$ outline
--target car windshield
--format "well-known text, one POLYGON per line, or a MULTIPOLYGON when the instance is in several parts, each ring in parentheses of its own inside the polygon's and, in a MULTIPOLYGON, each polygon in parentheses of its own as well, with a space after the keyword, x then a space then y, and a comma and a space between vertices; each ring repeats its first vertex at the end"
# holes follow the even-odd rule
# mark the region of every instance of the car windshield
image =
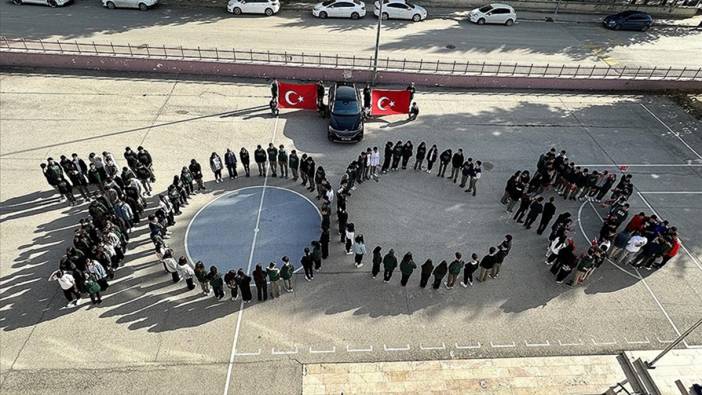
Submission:
POLYGON ((487 5, 480 8, 479 9, 480 12, 485 13, 490 12, 488 11, 492 10, 492 6, 491 5, 487 5))
POLYGON ((411 8, 415 8, 415 5, 411 3, 404 3, 411 8))
POLYGON ((334 104, 334 109, 333 107, 332 113, 336 115, 356 115, 360 112, 356 100, 347 100, 337 99, 334 104))
POLYGON ((357 0, 353 0, 353 1, 356 5, 360 5, 362 4, 361 1, 357 0))
POLYGON ((334 3, 336 1, 334 0, 327 0, 329 1, 322 2, 322 5, 326 7, 334 3))

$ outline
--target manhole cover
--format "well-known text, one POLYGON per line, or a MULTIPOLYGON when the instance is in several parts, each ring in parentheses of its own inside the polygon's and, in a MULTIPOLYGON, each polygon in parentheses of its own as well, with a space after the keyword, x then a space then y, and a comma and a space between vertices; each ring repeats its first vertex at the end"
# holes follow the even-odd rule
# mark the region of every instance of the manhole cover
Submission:
POLYGON ((450 44, 446 45, 446 48, 449 49, 455 49, 456 47, 456 46, 452 44, 450 44))
POLYGON ((489 171, 493 169, 495 165, 490 162, 484 161, 483 164, 483 168, 487 171, 489 171))
POLYGON ((177 110, 176 113, 179 114, 184 115, 189 113, 188 111, 184 110, 177 110))

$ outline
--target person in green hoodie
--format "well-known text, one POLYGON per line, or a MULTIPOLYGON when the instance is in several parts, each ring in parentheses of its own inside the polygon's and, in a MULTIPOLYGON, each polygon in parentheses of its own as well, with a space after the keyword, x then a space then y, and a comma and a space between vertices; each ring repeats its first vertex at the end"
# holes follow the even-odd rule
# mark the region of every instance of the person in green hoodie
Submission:
POLYGON ((280 169, 280 177, 283 178, 283 177, 287 179, 288 177, 288 155, 284 147, 285 146, 281 144, 279 147, 278 154, 278 162, 280 169))
POLYGON ((211 266, 210 271, 208 277, 209 282, 211 287, 214 292, 214 296, 219 300, 220 300, 224 297, 224 293, 223 289, 224 283, 221 275, 218 270, 215 266, 211 266))
POLYGON ((433 263, 431 259, 427 259, 423 265, 421 267, 421 271, 420 286, 421 288, 425 288, 434 268, 434 267, 433 263))
POLYGON ((462 254, 459 252, 455 252, 455 258, 450 264, 448 268, 448 276, 447 281, 445 284, 446 288, 452 289, 464 265, 462 258, 462 254))
POLYGON ((412 253, 408 251, 403 258, 400 264, 400 270, 402 274, 401 281, 401 286, 405 287, 410 277, 413 272, 417 267, 413 260, 412 253))
POLYGON ((392 276, 393 272, 397 266, 397 259, 394 254, 394 250, 390 249, 383 259, 384 273, 384 283, 388 283, 392 276))
POLYGON ((277 297, 280 297, 280 270, 276 266, 274 262, 271 262, 266 270, 266 274, 268 275, 271 287, 270 297, 273 299, 277 297))
POLYGON ((434 277, 434 281, 432 286, 435 290, 439 288, 443 279, 446 275, 448 271, 448 265, 446 260, 442 260, 439 265, 434 268, 433 273, 434 277))
POLYGON ((292 279, 294 272, 294 267, 287 256, 282 257, 283 264, 280 270, 280 276, 283 280, 283 283, 285 287, 287 292, 294 292, 293 288, 292 279))

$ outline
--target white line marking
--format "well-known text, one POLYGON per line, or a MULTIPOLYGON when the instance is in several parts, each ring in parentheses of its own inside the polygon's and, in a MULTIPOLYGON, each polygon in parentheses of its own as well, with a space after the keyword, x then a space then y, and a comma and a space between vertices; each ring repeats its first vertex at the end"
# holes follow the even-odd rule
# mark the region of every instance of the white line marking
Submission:
POLYGON ((644 194, 702 194, 702 191, 641 191, 637 193, 644 194))
POLYGON ((642 107, 667 129, 677 138, 700 160, 702 160, 702 155, 701 155, 690 146, 680 135, 680 134, 674 131, 665 123, 650 110, 642 103, 639 103, 642 107))
POLYGON ((336 352, 336 348, 335 346, 330 350, 313 350, 311 346, 310 345, 309 352, 309 353, 314 354, 334 353, 336 352))
POLYGON ((628 339, 624 338, 625 342, 629 344, 650 344, 650 342, 648 338, 646 336, 645 340, 641 341, 629 341, 628 339))
POLYGON ((445 342, 444 344, 442 341, 441 346, 434 346, 424 347, 420 342, 420 349, 423 350, 444 350, 446 349, 445 342))
POLYGON ((288 355, 297 354, 298 352, 299 351, 297 346, 295 346, 294 350, 287 351, 289 350, 282 351, 278 351, 274 348, 271 349, 271 354, 274 355, 288 355))
POLYGON ((614 167, 618 168, 622 166, 631 167, 702 167, 702 164, 698 163, 674 164, 617 164, 612 163, 608 164, 586 164, 578 165, 584 168, 586 167, 590 168, 595 167, 614 167))
POLYGON ((669 344, 674 342, 674 340, 663 340, 658 337, 656 337, 656 340, 660 343, 665 344, 669 344))
POLYGON ((511 348, 516 346, 517 345, 513 342, 510 344, 495 344, 491 341, 490 343, 491 347, 496 348, 511 348))
POLYGON ((559 340, 558 342, 560 346, 580 346, 584 345, 584 342, 580 339, 578 339, 579 343, 563 343, 559 340))
POLYGON ((365 349, 352 349, 348 344, 346 348, 347 352, 372 352, 373 350, 373 345, 369 346, 369 348, 365 349))
POLYGON ((478 341, 477 345, 466 345, 464 346, 457 343, 455 344, 455 348, 458 349, 477 349, 481 348, 481 345, 478 341))
POLYGON ((551 345, 549 341, 547 339, 546 343, 528 343, 525 339, 525 345, 528 347, 544 347, 549 346, 551 345))
POLYGON ((236 352, 236 355, 239 356, 256 356, 261 354, 261 349, 257 349, 259 350, 256 352, 236 352))
POLYGON ((702 345, 688 344, 686 344, 687 348, 692 349, 702 349, 702 345))
MULTIPOLYGON (((701 271, 702 269, 702 264, 684 245, 681 240, 677 240, 680 242, 680 246, 690 258, 697 266, 701 271)), ((651 205, 644 197, 641 193, 642 192, 637 192, 637 193, 640 198, 644 203, 651 211, 654 214, 659 218, 662 218, 651 205)))
POLYGON ((596 346, 610 345, 614 345, 617 344, 617 341, 605 342, 597 342, 593 339, 591 339, 593 344, 596 346))
POLYGON ((398 348, 388 347, 384 344, 383 346, 385 351, 388 352, 402 351, 406 351, 410 350, 410 345, 408 344, 407 343, 406 347, 398 348))
MULTIPOLYGON (((244 303, 242 299, 239 310, 230 356, 223 395, 228 395, 232 373, 233 365, 236 353, 236 348, 239 336, 244 307, 244 303)), ((255 245, 258 233, 262 208, 265 194, 265 190, 268 182, 268 177, 270 173, 269 169, 270 165, 268 161, 266 161, 266 173, 264 180, 259 207, 250 254, 248 265, 246 273, 250 273, 254 253, 255 245)), ((271 142, 275 142, 275 138, 277 133, 278 119, 276 116, 275 120, 271 142)))

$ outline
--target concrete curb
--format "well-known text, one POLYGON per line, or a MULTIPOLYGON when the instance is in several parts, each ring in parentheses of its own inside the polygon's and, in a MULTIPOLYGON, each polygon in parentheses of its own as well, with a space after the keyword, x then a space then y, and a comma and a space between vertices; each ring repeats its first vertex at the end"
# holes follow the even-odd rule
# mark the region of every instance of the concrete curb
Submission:
MULTIPOLYGON (((302 66, 270 65, 169 59, 135 58, 115 56, 73 55, 12 52, 3 52, 0 58, 0 67, 87 70, 103 72, 135 72, 165 74, 184 74, 208 76, 256 78, 268 79, 272 78, 314 81, 322 80, 331 81, 350 81, 365 83, 372 79, 372 73, 367 70, 350 70, 302 66)), ((702 92, 702 81, 681 81, 632 79, 592 78, 583 79, 548 77, 451 75, 445 74, 390 71, 380 71, 377 75, 377 81, 384 84, 407 84, 412 81, 418 85, 463 88, 565 90, 584 91, 636 91, 659 92, 665 91, 702 92)))

